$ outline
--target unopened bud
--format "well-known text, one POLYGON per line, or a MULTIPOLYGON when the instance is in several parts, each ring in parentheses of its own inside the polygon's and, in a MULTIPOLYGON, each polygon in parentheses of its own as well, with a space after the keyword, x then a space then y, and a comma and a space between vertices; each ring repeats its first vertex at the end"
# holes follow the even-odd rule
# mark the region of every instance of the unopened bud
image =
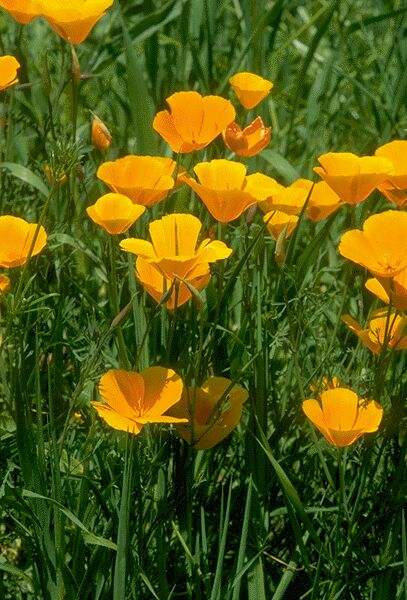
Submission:
POLYGON ((92 129, 91 133, 92 141, 93 146, 102 152, 106 151, 110 147, 112 140, 112 136, 109 130, 100 118, 94 116, 92 123, 92 129))

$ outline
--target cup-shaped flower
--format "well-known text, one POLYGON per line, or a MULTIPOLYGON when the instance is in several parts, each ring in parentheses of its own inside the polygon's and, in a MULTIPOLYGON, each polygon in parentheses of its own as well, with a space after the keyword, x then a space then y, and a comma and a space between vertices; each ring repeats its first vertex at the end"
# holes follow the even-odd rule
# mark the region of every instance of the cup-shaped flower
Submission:
POLYGON ((338 447, 349 446, 358 440, 363 434, 376 432, 382 419, 383 410, 379 404, 373 400, 365 400, 361 398, 352 390, 344 387, 336 387, 322 392, 319 399, 307 399, 302 404, 302 408, 306 416, 322 434, 329 444, 338 447))
POLYGON ((90 206, 86 209, 87 213, 91 220, 106 230, 109 234, 116 235, 126 232, 139 218, 146 211, 145 206, 134 204, 130 198, 122 194, 114 193, 108 193, 97 200, 96 203, 90 206))
POLYGON ((93 406, 108 425, 115 429, 129 432, 135 434, 139 433, 144 425, 148 423, 177 423, 186 422, 185 418, 178 418, 164 414, 180 400, 183 389, 183 384, 181 379, 173 370, 155 366, 146 369, 141 373, 118 370, 110 370, 101 377, 99 384, 99 394, 104 402, 92 402, 93 406))
POLYGON ((6 294, 9 290, 11 286, 11 283, 9 277, 3 274, 0 274, 0 296, 6 294))
POLYGON ((110 146, 112 141, 112 135, 107 127, 100 118, 95 115, 93 118, 91 128, 91 138, 93 146, 101 152, 105 152, 110 146))
POLYGON ((393 210, 369 216, 363 224, 363 230, 349 230, 342 235, 339 246, 339 251, 342 256, 366 268, 377 277, 394 277, 407 268, 407 213, 393 210))
POLYGON ((377 187, 386 197, 390 201, 400 207, 405 207, 407 204, 407 140, 395 140, 376 149, 375 156, 387 158, 393 163, 394 170, 391 174, 387 176, 386 180, 377 187))
POLYGON ((18 82, 18 75, 17 75, 20 65, 16 58, 14 56, 7 55, 3 56, 0 56, 0 91, 2 91, 18 82))
POLYGON ((223 138, 226 146, 237 155, 243 157, 251 157, 257 155, 269 144, 271 137, 271 128, 265 126, 261 117, 257 117, 247 126, 243 129, 235 122, 229 124, 223 132, 223 138))
POLYGON ((41 10, 40 6, 41 0, 0 0, 0 7, 1 7, 8 11, 15 20, 22 24, 27 24, 33 20, 33 19, 41 14, 41 10))
POLYGON ((299 219, 297 215, 289 214, 276 210, 272 210, 264 215, 263 219, 271 236, 272 236, 274 240, 277 240, 284 230, 285 234, 284 237, 287 238, 290 236, 296 227, 299 219))
POLYGON ((244 164, 228 160, 220 159, 216 159, 209 162, 198 163, 194 168, 198 181, 186 174, 180 178, 195 191, 213 217, 218 221, 222 223, 227 223, 236 219, 249 207, 256 203, 256 198, 250 193, 246 191, 247 181, 250 176, 246 178, 246 168, 244 164))
POLYGON ((251 109, 258 105, 262 100, 268 96, 273 86, 272 82, 256 74, 248 72, 240 72, 232 76, 229 80, 229 82, 240 102, 246 109, 251 109))
POLYGON ((384 348, 390 348, 396 350, 402 350, 407 348, 407 317, 402 317, 392 310, 385 309, 376 310, 369 321, 367 326, 363 329, 359 323, 349 315, 343 315, 342 320, 351 331, 356 334, 364 345, 376 354, 380 354, 384 348))
POLYGON ((321 166, 315 167, 314 170, 338 195, 342 202, 354 205, 358 204, 366 199, 373 191, 378 186, 385 181, 387 177, 394 169, 391 161, 387 158, 376 156, 358 156, 352 153, 346 152, 340 153, 330 152, 319 157, 318 160, 321 166))
POLYGON ((290 186, 294 189, 303 189, 305 197, 304 202, 307 200, 306 213, 308 218, 316 222, 324 219, 328 217, 339 209, 343 203, 341 201, 339 197, 329 185, 324 181, 320 181, 316 183, 306 179, 299 179, 290 186))
POLYGON ((170 146, 173 151, 179 153, 187 153, 204 148, 210 144, 235 118, 235 109, 229 101, 219 96, 204 96, 194 91, 184 91, 175 93, 166 99, 169 109, 157 113, 153 122, 153 128, 170 146))
POLYGON ((8 215, 0 216, 0 267, 8 268, 12 268, 24 265, 30 257, 37 255, 42 251, 47 242, 47 235, 42 225, 39 226, 35 223, 30 223, 21 218, 8 215))
POLYGON ((202 225, 199 219, 190 214, 179 214, 175 213, 163 217, 150 223, 149 230, 152 243, 142 239, 129 238, 121 241, 120 245, 122 249, 143 258, 149 263, 156 266, 161 272, 163 276, 171 280, 176 279, 193 280, 197 275, 201 276, 203 264, 209 269, 209 263, 228 258, 233 251, 222 242, 215 240, 205 239, 197 246, 199 236, 202 225))
POLYGON ((365 286, 371 293, 387 304, 392 304, 397 309, 401 311, 407 311, 407 268, 392 278, 371 278, 366 281, 365 286))
POLYGON ((185 418, 189 421, 188 425, 177 425, 177 430, 183 439, 184 439, 196 449, 206 449, 211 448, 226 438, 237 426, 241 418, 243 406, 248 397, 247 391, 239 385, 232 385, 231 380, 221 377, 209 377, 201 387, 185 389, 180 403, 171 410, 171 414, 180 418, 185 418))
POLYGON ((258 172, 257 172, 247 177, 246 191, 255 197, 263 213, 267 213, 274 209, 272 197, 277 193, 285 189, 284 186, 277 182, 275 179, 258 172))
POLYGON ((190 300, 193 295, 193 289, 200 291, 207 286, 210 280, 210 273, 209 266, 205 263, 201 263, 195 267, 186 280, 174 277, 170 278, 164 275, 158 267, 139 256, 136 261, 136 276, 139 280, 148 294, 157 302, 162 302, 165 298, 165 305, 170 310, 175 310, 190 300))
POLYGON ((126 195, 135 203, 148 207, 152 206, 163 200, 174 187, 175 183, 173 176, 176 164, 172 159, 155 156, 150 156, 128 155, 128 156, 101 164, 97 172, 97 177, 103 181, 112 191, 126 195))

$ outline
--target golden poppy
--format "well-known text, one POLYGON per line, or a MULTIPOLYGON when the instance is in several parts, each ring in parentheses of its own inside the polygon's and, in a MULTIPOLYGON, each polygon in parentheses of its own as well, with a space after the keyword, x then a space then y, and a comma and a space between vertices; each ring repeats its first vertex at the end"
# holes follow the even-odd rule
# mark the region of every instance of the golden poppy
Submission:
POLYGON ((11 284, 9 277, 3 274, 0 274, 0 295, 4 295, 5 294, 9 291, 11 284))
POLYGON ((256 203, 256 199, 253 195, 246 191, 247 181, 250 176, 246 178, 246 168, 243 164, 232 161, 221 159, 216 159, 209 162, 198 163, 194 168, 198 181, 187 175, 180 178, 194 190, 214 218, 220 222, 227 223, 236 219, 250 206, 256 203))
POLYGON ((276 210, 272 210, 263 217, 263 219, 271 236, 276 240, 279 238, 283 231, 285 231, 285 238, 288 238, 292 233, 296 227, 299 219, 297 215, 289 214, 276 210))
POLYGON ((20 64, 14 56, 7 55, 3 56, 0 56, 0 91, 2 91, 9 87, 14 85, 18 82, 18 78, 17 73, 20 67, 20 64))
POLYGON ((88 215, 95 223, 99 225, 109 233, 115 235, 123 233, 131 227, 145 211, 145 207, 133 203, 129 197, 116 193, 109 193, 98 199, 94 205, 90 206, 86 209, 88 215))
POLYGON ((349 315, 342 316, 342 320, 352 332, 356 334, 365 346, 370 349, 373 353, 378 354, 383 350, 384 346, 397 350, 402 350, 407 348, 407 335, 406 331, 407 323, 407 317, 398 316, 393 310, 389 313, 387 308, 375 311, 366 328, 364 330, 357 321, 349 315))
POLYGON ((136 434, 140 433, 143 426, 148 423, 164 423, 168 424, 186 422, 186 419, 179 419, 165 414, 170 408, 180 400, 183 388, 182 380, 173 370, 155 366, 146 369, 141 373, 119 370, 110 370, 101 377, 99 384, 99 392, 103 402, 92 402, 92 406, 96 409, 100 417, 112 428, 136 434))
POLYGON ((0 7, 1 7, 8 11, 15 20, 22 24, 27 24, 35 18, 41 14, 40 4, 45 0, 0 0, 0 7))
POLYGON ((161 272, 163 276, 171 280, 175 278, 190 280, 202 275, 203 264, 208 268, 210 263, 229 257, 232 252, 222 241, 204 239, 197 248, 198 238, 202 225, 198 218, 190 214, 178 214, 174 213, 163 217, 150 223, 149 230, 152 243, 142 239, 129 238, 121 241, 120 245, 122 249, 143 258, 149 263, 156 266, 161 272))
POLYGON ((273 86, 272 82, 257 75, 249 72, 241 72, 232 76, 229 80, 229 82, 240 102, 246 109, 251 109, 258 105, 270 92, 273 86))
POLYGON ((255 197, 261 210, 265 213, 267 213, 274 209, 272 199, 275 194, 285 189, 286 188, 275 180, 275 179, 258 172, 247 176, 246 191, 255 197))
POLYGON ((112 191, 128 196, 134 203, 149 207, 153 206, 165 198, 174 187, 175 183, 173 176, 176 164, 172 159, 168 158, 153 156, 147 156, 130 155, 113 161, 105 162, 98 168, 97 177, 103 181, 112 191))
POLYGON ((173 151, 179 153, 187 153, 204 148, 210 144, 235 118, 235 110, 229 101, 219 96, 204 96, 194 91, 183 91, 172 94, 166 101, 170 110, 158 111, 153 122, 153 128, 170 146, 173 151))
POLYGON ((223 137, 225 145, 238 156, 245 157, 251 157, 256 155, 262 151, 269 143, 271 138, 271 128, 266 128, 261 117, 257 117, 252 123, 243 129, 235 122, 229 124, 223 132, 223 137))
POLYGON ((360 157, 352 153, 346 152, 340 153, 330 152, 319 157, 318 160, 321 165, 320 167, 315 167, 314 170, 338 195, 342 202, 355 205, 365 200, 373 191, 378 186, 385 181, 387 177, 393 170, 393 165, 391 161, 386 158, 377 156, 364 156, 360 157))
POLYGON ((322 181, 315 183, 310 180, 304 179, 299 179, 292 184, 292 188, 303 189, 305 195, 304 204, 307 197, 308 199, 306 210, 307 217, 313 221, 317 222, 326 218, 338 210, 342 204, 340 198, 326 182, 322 181))
POLYGON ((176 425, 177 430, 183 439, 184 439, 196 449, 206 449, 211 448, 226 438, 237 426, 241 418, 243 406, 248 397, 247 391, 241 386, 236 384, 231 387, 232 382, 228 379, 221 377, 209 377, 200 388, 190 388, 184 391, 180 402, 171 410, 171 414, 180 418, 184 417, 189 421, 189 425, 176 425))
POLYGON ((110 147, 112 140, 112 135, 107 127, 99 117, 94 116, 92 121, 91 132, 91 137, 93 146, 101 152, 106 151, 110 147))
POLYGON ((391 174, 387 176, 386 180, 378 186, 379 191, 384 194, 388 200, 392 202, 401 208, 407 205, 407 140, 395 140, 378 148, 375 152, 375 156, 387 158, 392 162, 394 170, 391 174))
POLYGON ((29 255, 34 256, 39 254, 43 249, 47 242, 47 235, 43 227, 33 223, 29 223, 23 219, 8 215, 0 216, 0 267, 11 268, 23 265, 27 262, 29 255))
POLYGON ((366 268, 377 277, 394 277, 407 268, 407 213, 399 211, 391 210, 381 213, 372 215, 363 223, 363 230, 351 230, 344 233, 341 238, 339 246, 339 251, 342 256, 366 268))
POLYGON ((366 281, 365 286, 369 291, 375 295, 381 300, 387 304, 391 304, 400 311, 407 311, 407 268, 392 278, 371 278, 366 281))
POLYGON ((336 387, 322 392, 319 401, 315 399, 307 399, 302 404, 302 409, 307 417, 322 434, 329 444, 338 447, 350 446, 366 433, 376 432, 382 419, 383 411, 382 407, 373 400, 365 400, 361 398, 351 389, 340 387, 336 387))

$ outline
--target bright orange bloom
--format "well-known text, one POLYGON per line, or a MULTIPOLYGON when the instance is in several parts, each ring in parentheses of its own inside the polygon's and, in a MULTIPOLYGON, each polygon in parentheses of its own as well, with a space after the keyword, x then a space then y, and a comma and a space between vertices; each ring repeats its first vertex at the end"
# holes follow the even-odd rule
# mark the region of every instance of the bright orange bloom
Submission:
POLYGON ((389 200, 398 206, 403 207, 407 205, 407 140, 395 140, 376 149, 375 155, 381 157, 388 159, 392 162, 394 170, 378 188, 386 197, 389 200))
POLYGON ((246 168, 244 164, 228 160, 220 159, 216 159, 209 162, 199 163, 193 168, 198 178, 199 182, 187 175, 180 178, 195 191, 211 214, 217 220, 223 223, 227 223, 236 219, 250 206, 256 203, 256 198, 250 193, 246 189, 250 176, 246 177, 246 168))
POLYGON ((228 125, 222 134, 226 146, 237 155, 243 157, 251 157, 256 155, 262 151, 269 143, 271 138, 271 128, 266 128, 261 117, 257 117, 252 123, 243 129, 235 122, 228 125))
POLYGON ((229 101, 219 96, 201 96, 198 92, 192 91, 174 93, 166 101, 170 109, 158 112, 153 120, 153 128, 170 146, 173 151, 179 153, 187 153, 204 148, 210 144, 235 118, 235 110, 229 101))
POLYGON ((47 242, 47 235, 43 227, 33 223, 28 223, 24 219, 7 215, 5 216, 0 216, 0 267, 9 268, 17 267, 25 264, 30 256, 38 255, 43 249, 47 242))
POLYGON ((407 311, 407 268, 392 278, 382 278, 378 279, 374 278, 368 279, 365 284, 366 289, 367 289, 381 300, 387 304, 391 304, 400 311, 407 311))
POLYGON ((0 6, 8 11, 15 20, 22 24, 26 24, 30 22, 35 18, 40 15, 41 11, 40 6, 41 2, 38 0, 0 0, 0 6))
POLYGON ((177 425, 177 429, 182 438, 197 449, 206 449, 211 448, 226 438, 237 426, 241 418, 243 406, 248 397, 247 391, 239 385, 231 386, 232 382, 228 379, 221 377, 211 377, 199 388, 184 390, 180 403, 170 411, 176 417, 183 417, 190 421, 188 425, 177 425))
POLYGON ((407 348, 407 317, 402 317, 398 315, 392 310, 389 315, 387 308, 375 311, 368 324, 366 329, 362 329, 358 322, 349 315, 342 316, 343 321, 351 331, 357 335, 365 346, 370 349, 373 353, 378 354, 386 347, 396 350, 402 350, 407 348))
POLYGON ((0 56, 0 91, 2 91, 18 82, 17 72, 20 67, 19 63, 14 56, 6 55, 4 56, 0 56))
POLYGON ((97 177, 103 181, 112 191, 128 196, 134 203, 149 207, 153 206, 165 198, 174 187, 175 183, 173 176, 176 164, 172 159, 163 157, 130 155, 113 161, 103 163, 99 168, 97 172, 97 177))
POLYGON ((95 115, 92 121, 91 132, 91 137, 93 146, 102 152, 106 151, 110 147, 112 140, 112 136, 109 130, 100 118, 95 115))
POLYGON ((90 206, 86 209, 88 215, 95 223, 99 225, 109 233, 115 235, 123 233, 131 227, 145 211, 145 207, 140 205, 134 204, 130 198, 121 194, 115 193, 109 193, 98 199, 94 205, 90 206))
POLYGON ((319 157, 318 160, 322 166, 313 168, 317 175, 318 173, 338 195, 342 202, 354 205, 358 204, 366 199, 372 192, 375 188, 385 181, 387 177, 393 170, 393 164, 387 158, 375 156, 364 156, 360 157, 352 153, 347 152, 341 153, 330 152, 319 157))
POLYGON ((229 82, 242 105, 247 109, 252 109, 262 101, 270 92, 273 86, 272 82, 250 72, 241 72, 232 76, 229 80, 229 82))
POLYGON ((0 296, 5 294, 9 291, 11 284, 9 277, 3 274, 0 274, 0 296))
POLYGON ((228 258, 233 251, 220 241, 212 241, 208 238, 203 240, 197 248, 198 238, 202 225, 198 218, 189 214, 170 214, 150 223, 149 228, 152 243, 142 239, 131 238, 121 241, 120 245, 122 249, 141 257, 160 270, 163 276, 171 280, 178 279, 191 280, 202 276, 204 266, 209 270, 209 263, 228 258))
POLYGON ((285 231, 285 238, 289 237, 297 226, 299 218, 295 215, 289 214, 276 210, 272 210, 266 214, 263 218, 264 222, 267 224, 267 228, 271 236, 276 240, 277 240, 282 232, 285 231))
POLYGON ((283 185, 279 184, 275 179, 258 172, 247 177, 246 191, 255 197, 261 210, 265 213, 269 212, 274 209, 272 199, 275 194, 285 189, 283 185))
POLYGON ((373 400, 366 400, 359 398, 357 394, 348 388, 338 387, 321 392, 320 401, 313 399, 305 400, 302 404, 302 408, 306 416, 319 430, 330 444, 339 447, 349 446, 358 440, 363 434, 377 431, 382 419, 383 410, 379 404, 373 400))
POLYGON ((324 180, 314 184, 311 180, 303 179, 299 179, 292 184, 291 188, 303 188, 305 196, 304 204, 308 196, 308 200, 306 210, 307 217, 313 221, 317 222, 326 218, 338 210, 342 204, 342 203, 339 197, 324 180))
POLYGON ((370 216, 363 224, 363 230, 351 230, 343 233, 339 246, 339 251, 342 256, 366 268, 378 277, 394 277, 407 268, 407 213, 393 210, 392 210, 370 216))
POLYGON ((183 388, 182 380, 173 370, 160 367, 149 367, 141 373, 119 370, 111 370, 102 376, 99 383, 99 392, 104 402, 92 402, 93 406, 106 423, 115 429, 129 432, 135 434, 139 433, 144 425, 148 423, 175 423, 186 422, 186 419, 179 419, 165 414, 170 408, 180 400, 183 388))

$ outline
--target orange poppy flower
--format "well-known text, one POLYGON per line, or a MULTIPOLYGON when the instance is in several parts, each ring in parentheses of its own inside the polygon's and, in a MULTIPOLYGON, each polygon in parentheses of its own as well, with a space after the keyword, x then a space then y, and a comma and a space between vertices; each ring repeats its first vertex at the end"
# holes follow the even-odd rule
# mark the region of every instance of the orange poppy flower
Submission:
POLYGON ((250 193, 246 191, 247 182, 251 176, 246 177, 246 168, 243 164, 228 160, 220 159, 216 159, 209 162, 199 163, 193 168, 198 178, 199 182, 186 174, 180 178, 194 190, 214 218, 220 222, 227 223, 236 219, 250 206, 256 203, 256 198, 250 193))
POLYGON ((381 300, 387 304, 391 304, 400 311, 407 311, 407 268, 392 278, 382 278, 378 279, 374 278, 368 279, 365 284, 366 289, 367 289, 381 300))
POLYGON ((229 101, 219 96, 202 96, 196 91, 183 91, 172 94, 166 101, 170 109, 158 112, 153 120, 153 128, 170 146, 173 151, 179 153, 187 153, 204 148, 210 144, 235 118, 235 110, 229 101))
POLYGON ((407 140, 395 140, 378 148, 375 153, 376 156, 388 159, 392 162, 394 170, 378 188, 386 197, 390 201, 400 207, 407 206, 407 140))
POLYGON ((186 422, 186 419, 179 419, 165 414, 170 408, 180 400, 183 388, 182 380, 173 370, 160 367, 149 367, 141 373, 119 370, 110 370, 101 377, 99 384, 99 392, 103 402, 92 402, 92 406, 96 409, 100 417, 112 428, 136 434, 140 433, 143 426, 148 423, 175 423, 186 422))
POLYGON ((0 0, 0 6, 8 11, 15 20, 22 24, 27 24, 35 18, 40 15, 41 11, 40 6, 41 2, 38 0, 0 0))
POLYGON ((407 253, 406 249, 407 231, 407 213, 393 210, 392 210, 370 216, 363 224, 363 230, 351 230, 344 233, 341 238, 339 246, 339 251, 342 256, 366 268, 378 277, 394 277, 407 268, 407 253))
POLYGON ((347 388, 338 387, 321 392, 320 401, 313 399, 307 399, 302 404, 302 409, 309 420, 318 428, 329 444, 338 447, 344 447, 353 444, 364 434, 377 431, 382 419, 383 410, 379 404, 373 400, 366 400, 359 398, 355 392, 347 388))
POLYGON ((88 215, 95 223, 99 225, 109 233, 113 235, 117 235, 125 232, 132 226, 145 211, 145 207, 140 205, 134 204, 130 198, 121 194, 113 193, 109 193, 98 199, 94 205, 90 206, 86 209, 88 215))
POLYGON ((315 167, 314 170, 338 195, 342 202, 355 205, 365 200, 372 192, 375 188, 385 181, 387 177, 393 170, 393 164, 387 158, 375 156, 364 156, 360 157, 352 153, 347 152, 341 153, 331 152, 318 157, 321 167, 315 167))
POLYGON ((200 388, 184 390, 181 400, 171 411, 174 416, 187 418, 189 425, 176 425, 177 430, 182 438, 197 449, 206 449, 211 448, 226 438, 237 426, 241 418, 243 406, 248 397, 247 391, 239 385, 235 385, 229 389, 232 382, 228 379, 221 377, 209 377, 200 388))
POLYGON ((297 215, 289 214, 276 210, 272 210, 263 217, 263 219, 271 236, 272 236, 274 240, 277 240, 284 230, 285 232, 285 238, 288 238, 292 233, 296 227, 299 219, 297 215))
POLYGON ((20 67, 19 63, 14 56, 6 55, 0 57, 0 92, 11 86, 15 85, 18 81, 17 72, 20 67))
POLYGON ((245 157, 251 157, 256 155, 262 151, 269 143, 271 138, 271 128, 266 128, 261 117, 257 117, 252 123, 243 129, 235 122, 229 124, 223 132, 223 137, 225 145, 238 156, 245 157))
POLYGON ((165 276, 157 266, 149 262, 142 257, 138 257, 136 261, 136 275, 146 291, 156 302, 161 302, 164 296, 170 294, 165 302, 166 306, 169 310, 175 310, 190 300, 193 294, 191 290, 191 286, 197 290, 200 291, 206 287, 210 280, 210 271, 208 266, 204 262, 194 268, 193 273, 183 280, 172 277, 165 276))
POLYGON ((267 213, 274 209, 272 199, 275 194, 285 189, 284 186, 277 182, 275 179, 258 172, 257 172, 247 177, 246 190, 248 192, 253 196, 254 196, 261 210, 265 213, 267 213))
POLYGON ((257 75, 249 72, 241 72, 232 76, 229 80, 229 82, 240 102, 246 109, 251 109, 258 105, 270 92, 273 86, 272 82, 257 75))
POLYGON ((407 348, 407 335, 406 331, 407 323, 407 317, 402 317, 398 315, 393 311, 388 315, 388 309, 379 309, 373 313, 373 315, 368 324, 366 329, 362 329, 359 323, 349 315, 342 316, 343 321, 351 331, 357 335, 365 346, 370 349, 373 353, 378 354, 382 351, 384 346, 397 350, 402 350, 407 348))
POLYGON ((303 188, 305 197, 304 204, 308 196, 308 200, 306 210, 307 217, 313 221, 317 222, 326 218, 338 210, 342 204, 340 198, 326 182, 322 181, 315 183, 310 180, 304 179, 298 179, 289 187, 296 189, 303 188))
POLYGON ((112 140, 112 136, 109 130, 100 118, 95 115, 92 121, 91 132, 91 138, 93 146, 101 152, 106 151, 110 147, 112 140))
POLYGON ((173 175, 176 165, 172 159, 163 157, 130 155, 113 161, 103 163, 99 168, 97 172, 97 177, 103 181, 112 191, 128 196, 134 203, 149 207, 153 206, 165 198, 175 185, 175 181, 173 175))
POLYGON ((34 256, 39 254, 43 249, 47 242, 47 234, 42 226, 38 227, 36 223, 28 223, 24 219, 7 215, 5 216, 0 216, 0 267, 11 268, 23 265, 27 262, 29 255, 34 256), (36 238, 34 243, 35 234, 36 238))
POLYGON ((203 240, 197 248, 198 238, 202 225, 198 218, 190 214, 178 214, 174 213, 163 217, 150 223, 149 228, 152 243, 142 239, 129 238, 121 241, 120 245, 122 249, 143 258, 149 263, 156 266, 161 272, 163 276, 171 280, 175 278, 190 280, 202 275, 203 265, 209 269, 209 263, 228 258, 233 251, 220 241, 212 241, 208 238, 203 240))
POLYGON ((5 294, 9 291, 11 284, 9 277, 3 274, 0 274, 0 295, 4 295, 5 294))

